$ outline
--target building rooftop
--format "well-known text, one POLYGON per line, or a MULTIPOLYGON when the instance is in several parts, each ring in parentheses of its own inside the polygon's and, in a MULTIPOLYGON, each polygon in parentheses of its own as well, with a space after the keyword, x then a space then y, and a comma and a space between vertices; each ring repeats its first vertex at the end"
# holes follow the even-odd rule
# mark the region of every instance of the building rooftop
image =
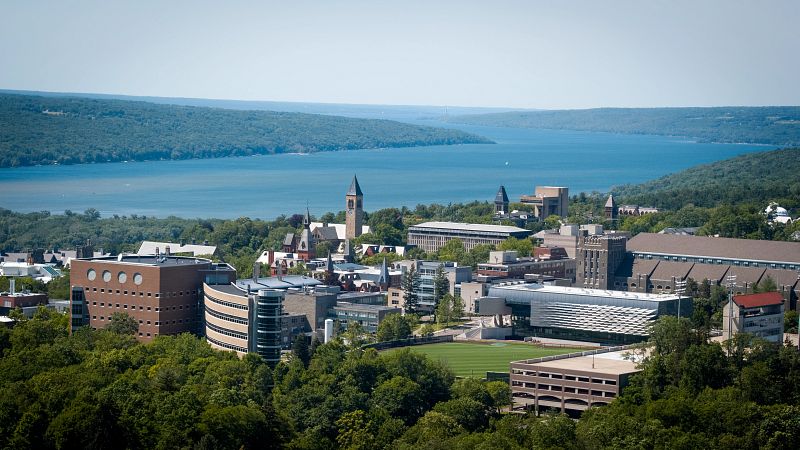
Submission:
POLYGON ((87 261, 111 264, 138 265, 155 266, 165 267, 182 266, 194 264, 211 264, 211 260, 202 258, 178 256, 169 256, 161 255, 157 259, 155 255, 143 255, 131 254, 129 255, 124 255, 86 258, 74 259, 78 261, 87 261))
POLYGON ((656 294, 636 292, 606 290, 585 288, 545 285, 534 283, 516 283, 507 285, 501 284, 492 285, 491 289, 500 289, 516 291, 533 291, 539 293, 562 294, 567 294, 603 298, 623 298, 633 300, 641 300, 654 302, 671 301, 677 300, 680 296, 672 294, 656 294))
POLYGON ((783 298, 781 294, 777 292, 765 292, 767 293, 762 293, 743 295, 736 295, 733 300, 738 306, 746 308, 755 308, 764 306, 779 305, 783 303, 783 298))
POLYGON ((401 308, 395 307, 382 305, 378 305, 362 304, 345 302, 341 301, 337 301, 335 308, 342 309, 346 309, 355 311, 368 312, 372 312, 394 310, 398 310, 401 308))
POLYGON ((349 188, 346 195, 351 196, 351 195, 355 195, 362 196, 363 194, 362 190, 361 189, 356 176, 354 175, 353 179, 349 188))
POLYGON ((628 350, 623 350, 614 352, 600 353, 590 356, 582 356, 568 357, 546 361, 530 360, 516 361, 511 363, 534 364, 540 368, 545 368, 586 372, 594 372, 598 373, 619 375, 638 372, 637 363, 631 360, 625 359, 625 355, 631 352, 628 350))
POLYGON ((648 233, 640 233, 629 240, 627 244, 627 250, 632 252, 653 253, 668 255, 686 255, 754 261, 763 261, 800 264, 800 242, 773 241, 726 238, 703 236, 692 236, 648 233))
POLYGON ((476 224, 449 222, 443 222, 434 221, 430 222, 426 222, 416 225, 410 227, 410 229, 419 228, 466 231, 483 232, 510 233, 530 233, 530 231, 525 229, 512 226, 495 225, 487 224, 476 224))
POLYGON ((211 255, 215 253, 217 248, 216 246, 205 245, 187 244, 182 245, 178 243, 160 242, 152 241, 143 241, 137 253, 140 255, 152 255, 156 253, 156 248, 159 248, 160 253, 164 253, 167 246, 170 248, 170 252, 174 254, 181 253, 191 253, 195 256, 202 255, 211 255))
POLYGON ((240 279, 236 281, 236 286, 244 290, 256 291, 260 289, 280 289, 301 288, 317 286, 323 284, 322 282, 310 277, 299 275, 285 275, 280 277, 263 277, 256 280, 250 279, 240 279))

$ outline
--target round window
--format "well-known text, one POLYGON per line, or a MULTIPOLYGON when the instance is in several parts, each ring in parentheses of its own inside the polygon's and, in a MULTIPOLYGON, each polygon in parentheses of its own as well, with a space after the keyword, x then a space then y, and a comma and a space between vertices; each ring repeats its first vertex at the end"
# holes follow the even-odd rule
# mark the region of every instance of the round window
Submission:
POLYGON ((142 275, 139 273, 135 273, 133 277, 133 280, 136 285, 141 285, 141 284, 143 280, 142 275))
POLYGON ((89 281, 94 281, 96 278, 96 271, 93 269, 89 269, 87 272, 87 277, 89 281))
POLYGON ((124 284, 127 280, 127 276, 125 272, 119 272, 118 275, 118 281, 120 284, 124 284))
POLYGON ((103 272, 103 281, 108 282, 110 282, 112 276, 110 271, 107 270, 103 272))

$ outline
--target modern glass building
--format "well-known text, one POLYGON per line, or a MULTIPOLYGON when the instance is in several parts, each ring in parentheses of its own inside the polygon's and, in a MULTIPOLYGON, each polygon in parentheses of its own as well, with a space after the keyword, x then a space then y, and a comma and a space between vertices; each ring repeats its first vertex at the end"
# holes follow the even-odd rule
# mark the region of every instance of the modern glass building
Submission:
MULTIPOLYGON (((669 294, 652 294, 552 286, 530 283, 519 283, 490 286, 488 298, 503 299, 512 317, 514 335, 548 337, 561 339, 596 342, 604 344, 624 344, 638 342, 647 339, 649 326, 657 318, 666 315, 690 317, 693 310, 692 298, 669 294)), ((481 308, 479 299, 479 314, 481 308)))

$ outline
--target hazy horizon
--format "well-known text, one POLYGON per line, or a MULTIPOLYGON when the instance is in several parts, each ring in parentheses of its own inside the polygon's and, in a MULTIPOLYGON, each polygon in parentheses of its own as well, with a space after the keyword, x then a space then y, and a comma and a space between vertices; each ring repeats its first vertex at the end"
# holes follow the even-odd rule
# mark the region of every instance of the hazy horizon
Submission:
POLYGON ((70 2, 38 1, 1 4, 0 12, 6 20, 0 31, 0 88, 12 90, 222 100, 371 105, 481 107, 539 109, 748 106, 800 105, 800 90, 795 77, 800 71, 800 1, 670 1, 637 2, 632 0, 551 2, 501 1, 489 5, 479 1, 405 2, 346 1, 334 3, 306 1, 284 2, 110 2, 83 0, 70 2))

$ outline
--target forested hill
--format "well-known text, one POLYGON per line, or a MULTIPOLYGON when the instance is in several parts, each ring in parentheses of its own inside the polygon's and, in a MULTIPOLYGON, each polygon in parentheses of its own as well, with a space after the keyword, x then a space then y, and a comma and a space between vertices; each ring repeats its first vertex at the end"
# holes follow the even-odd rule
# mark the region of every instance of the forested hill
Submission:
POLYGON ((26 95, 0 94, 0 167, 27 166, 31 165, 202 158, 282 153, 304 153, 371 148, 402 147, 492 142, 482 137, 455 130, 414 125, 386 120, 357 119, 334 116, 264 111, 247 111, 200 107, 156 104, 146 102, 72 97, 50 97, 26 95))
POLYGON ((620 186, 612 190, 622 201, 632 203, 676 210, 687 204, 706 207, 713 207, 722 204, 735 205, 744 202, 751 202, 765 205, 771 201, 776 201, 786 208, 800 207, 800 147, 745 154, 730 159, 694 167, 641 184, 620 186))
POLYGON ((800 145, 800 106, 770 106, 766 107, 657 108, 608 108, 577 110, 531 111, 456 116, 449 118, 450 122, 479 125, 526 128, 559 129, 630 134, 646 134, 684 137, 704 142, 773 144, 783 146, 800 145))

